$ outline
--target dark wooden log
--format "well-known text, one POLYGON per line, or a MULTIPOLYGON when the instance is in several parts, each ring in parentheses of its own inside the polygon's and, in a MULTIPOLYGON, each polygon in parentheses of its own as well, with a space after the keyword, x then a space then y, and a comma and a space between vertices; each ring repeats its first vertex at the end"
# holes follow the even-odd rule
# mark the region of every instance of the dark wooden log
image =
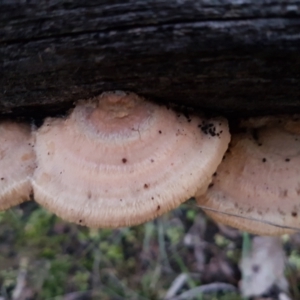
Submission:
POLYGON ((300 0, 179 0, 175 1, 165 0, 71 0, 67 1, 49 0, 18 1, 13 0, 0 0, 0 57, 1 61, 0 94, 0 113, 26 116, 41 117, 65 111, 77 100, 95 96, 103 91, 120 89, 134 91, 151 99, 163 102, 171 102, 218 112, 227 115, 244 115, 300 112, 300 0))

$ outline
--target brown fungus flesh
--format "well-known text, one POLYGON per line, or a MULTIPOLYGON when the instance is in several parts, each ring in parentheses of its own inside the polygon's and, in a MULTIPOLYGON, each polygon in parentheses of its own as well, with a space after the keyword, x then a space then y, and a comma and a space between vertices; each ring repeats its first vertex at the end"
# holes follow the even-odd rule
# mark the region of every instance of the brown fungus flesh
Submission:
POLYGON ((29 199, 32 191, 31 183, 31 179, 35 166, 35 155, 33 149, 33 139, 31 135, 31 130, 29 125, 10 121, 2 121, 0 124, 0 210, 5 210, 11 207, 19 204, 29 199))
POLYGON ((300 229, 300 138, 299 131, 300 121, 292 121, 288 118, 264 117, 265 118, 252 119, 242 124, 248 128, 245 132, 232 135, 230 146, 225 159, 217 169, 217 175, 213 179, 213 185, 204 196, 198 197, 197 201, 207 214, 217 221, 253 233, 263 235, 278 235, 292 232, 300 229))
POLYGON ((179 115, 163 106, 159 106, 145 100, 132 93, 116 92, 109 92, 87 101, 80 102, 66 119, 46 119, 44 124, 36 133, 36 149, 38 166, 33 177, 34 196, 36 201, 65 220, 95 228, 104 227, 119 227, 139 224, 152 219, 176 207, 182 202, 195 195, 197 190, 205 191, 228 145, 230 139, 226 120, 221 119, 211 120, 211 130, 202 130, 198 126, 207 122, 193 115, 188 120, 183 115, 179 115))

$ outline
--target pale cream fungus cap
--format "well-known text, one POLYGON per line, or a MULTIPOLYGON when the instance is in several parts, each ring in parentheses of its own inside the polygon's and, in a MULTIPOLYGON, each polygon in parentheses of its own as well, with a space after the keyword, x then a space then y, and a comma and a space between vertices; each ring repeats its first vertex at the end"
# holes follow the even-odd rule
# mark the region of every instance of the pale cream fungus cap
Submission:
POLYGON ((299 118, 278 118, 272 117, 252 119, 243 123, 249 127, 244 133, 233 134, 229 149, 217 171, 206 195, 197 199, 200 207, 206 208, 205 212, 218 221, 252 233, 264 235, 278 235, 291 232, 300 228, 300 137, 299 133, 300 123, 299 118))
POLYGON ((92 227, 117 227, 133 225, 148 221, 174 208, 195 194, 199 187, 205 191, 228 145, 229 137, 227 122, 222 119, 215 119, 208 124, 197 117, 186 117, 164 107, 148 102, 132 93, 118 92, 108 92, 88 101, 79 103, 67 119, 46 119, 44 125, 36 132, 36 148, 38 167, 34 175, 33 183, 35 200, 65 220, 92 227))
POLYGON ((31 179, 35 166, 35 155, 33 149, 33 140, 31 136, 31 130, 29 125, 7 121, 2 121, 0 124, 0 210, 4 210, 27 200, 29 200, 32 191, 31 184, 31 179))

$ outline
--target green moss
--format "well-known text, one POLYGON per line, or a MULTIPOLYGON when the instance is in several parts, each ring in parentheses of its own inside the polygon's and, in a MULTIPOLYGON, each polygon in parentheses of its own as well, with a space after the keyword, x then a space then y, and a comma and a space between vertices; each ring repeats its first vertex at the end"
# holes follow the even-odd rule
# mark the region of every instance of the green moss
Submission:
MULTIPOLYGON (((200 285, 208 271, 199 269, 199 256, 204 267, 216 256, 238 263, 241 251, 235 242, 223 236, 221 232, 210 231, 208 222, 204 233, 208 238, 207 242, 202 240, 203 236, 197 236, 199 230, 197 221, 200 212, 196 206, 191 206, 192 201, 187 204, 157 219, 143 225, 127 228, 94 230, 68 223, 63 221, 37 205, 29 203, 0 214, 0 283, 2 287, 0 295, 6 299, 10 299, 20 270, 20 261, 25 257, 28 261, 26 284, 35 293, 29 300, 52 300, 65 299, 65 295, 76 292, 87 292, 85 299, 104 299, 156 300, 163 299, 166 293, 177 277, 182 273, 189 274, 188 278, 177 294, 200 285), (188 233, 192 239, 190 245, 184 244, 188 233)), ((228 293, 223 295, 202 295, 201 300, 241 300, 238 295, 228 293)), ((299 256, 297 251, 293 251, 289 259, 300 270, 299 256)), ((236 282, 241 278, 235 278, 236 282)))
POLYGON ((41 299, 45 299, 53 297, 60 295, 62 295, 65 293, 66 285, 68 279, 68 275, 71 265, 71 261, 69 257, 67 256, 59 256, 55 258, 57 259, 51 261, 50 266, 48 273, 48 275, 45 280, 41 290, 40 297, 41 299))

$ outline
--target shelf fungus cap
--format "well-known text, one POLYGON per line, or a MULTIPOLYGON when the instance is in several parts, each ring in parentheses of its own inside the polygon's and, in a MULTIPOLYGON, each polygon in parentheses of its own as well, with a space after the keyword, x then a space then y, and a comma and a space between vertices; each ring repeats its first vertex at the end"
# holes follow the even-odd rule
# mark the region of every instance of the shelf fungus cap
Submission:
POLYGON ((205 195, 196 199, 207 214, 217 221, 253 233, 263 235, 278 235, 292 232, 300 229, 300 138, 299 131, 300 121, 295 119, 270 117, 262 119, 251 119, 251 122, 243 123, 249 126, 243 133, 233 134, 229 148, 215 174, 213 181, 205 195))
POLYGON ((95 228, 104 227, 118 227, 134 225, 148 221, 174 208, 195 194, 199 186, 206 188, 228 145, 229 135, 226 121, 220 119, 211 122, 209 129, 199 117, 186 117, 167 108, 148 102, 134 94, 121 92, 108 92, 88 101, 80 102, 66 119, 46 119, 44 125, 36 132, 36 148, 38 167, 34 175, 33 186, 36 201, 65 220, 95 228))
POLYGON ((35 155, 33 149, 33 139, 31 135, 31 131, 30 126, 26 124, 16 123, 9 121, 2 121, 0 124, 0 210, 4 210, 27 200, 29 200, 32 190, 31 183, 31 179, 35 166, 35 155))

